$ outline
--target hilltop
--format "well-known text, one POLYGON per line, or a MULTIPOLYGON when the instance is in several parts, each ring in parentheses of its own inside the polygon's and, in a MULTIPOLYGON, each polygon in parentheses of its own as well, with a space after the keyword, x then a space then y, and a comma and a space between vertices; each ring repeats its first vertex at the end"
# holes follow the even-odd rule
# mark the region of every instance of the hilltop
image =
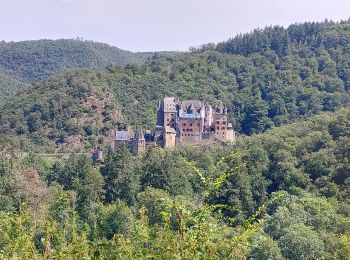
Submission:
POLYGON ((143 63, 148 57, 153 55, 153 53, 134 53, 101 43, 96 42, 79 40, 62 39, 60 40, 44 40, 13 42, 0 42, 0 102, 5 99, 11 96, 19 90, 29 86, 27 84, 46 79, 51 76, 73 69, 83 68, 98 69, 113 65, 119 65, 124 66, 130 63, 143 63))

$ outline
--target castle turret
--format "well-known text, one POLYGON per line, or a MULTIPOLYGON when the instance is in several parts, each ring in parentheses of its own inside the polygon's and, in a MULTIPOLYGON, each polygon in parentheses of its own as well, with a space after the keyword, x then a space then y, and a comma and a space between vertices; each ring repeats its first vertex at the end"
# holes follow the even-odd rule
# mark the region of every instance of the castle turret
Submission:
POLYGON ((163 126, 164 124, 164 112, 163 110, 161 101, 159 101, 157 108, 157 121, 156 125, 159 126, 163 126))
POLYGON ((224 107, 222 101, 220 101, 219 105, 215 108, 217 109, 215 109, 217 114, 222 114, 224 110, 224 107))
POLYGON ((145 140, 143 132, 141 128, 138 128, 136 131, 135 135, 132 141, 132 145, 131 150, 134 155, 137 155, 143 153, 145 150, 145 140))
POLYGON ((227 114, 227 107, 225 106, 224 105, 223 114, 227 114))
POLYGON ((194 114, 196 109, 195 108, 193 103, 191 103, 187 110, 187 114, 194 114))
POLYGON ((212 126, 213 122, 213 111, 212 106, 208 103, 206 103, 205 106, 205 127, 208 128, 212 126))

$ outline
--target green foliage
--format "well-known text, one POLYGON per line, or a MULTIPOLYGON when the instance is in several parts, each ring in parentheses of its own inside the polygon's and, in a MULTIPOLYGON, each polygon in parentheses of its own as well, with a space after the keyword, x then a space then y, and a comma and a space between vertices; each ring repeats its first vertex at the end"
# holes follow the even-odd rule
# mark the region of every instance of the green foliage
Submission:
POLYGON ((56 74, 62 73, 68 70, 81 68, 92 69, 102 69, 111 65, 120 65, 124 66, 130 63, 141 63, 153 54, 150 53, 146 54, 139 54, 126 51, 104 44, 90 41, 76 40, 37 40, 39 41, 3 42, 0 45, 0 104, 20 91, 29 87, 30 83, 45 79, 56 74))
MULTIPOLYGON (((326 22, 293 25, 286 29, 278 27, 255 31, 250 34, 239 36, 225 43, 218 44, 216 50, 209 48, 188 53, 156 55, 141 65, 111 66, 104 70, 86 70, 67 73, 48 80, 12 99, 4 105, 0 113, 0 132, 29 138, 34 146, 48 146, 54 142, 61 145, 61 149, 67 149, 75 145, 70 142, 84 139, 85 148, 91 148, 99 138, 106 138, 118 123, 138 125, 153 129, 155 121, 157 101, 166 96, 175 96, 181 99, 198 99, 207 100, 214 104, 221 100, 228 105, 229 114, 236 131, 248 135, 262 132, 274 126, 280 126, 325 111, 334 111, 340 107, 349 105, 350 98, 349 93, 350 76, 348 44, 349 38, 349 23, 336 24, 326 22), (108 100, 104 109, 98 106, 97 102, 88 106, 85 102, 92 96, 108 100), (250 46, 251 41, 256 42, 256 47, 250 46)), ((293 162, 287 161, 276 170, 286 171, 293 162)), ((295 172, 296 177, 301 173, 295 172)))
POLYGON ((114 235, 123 235, 128 236, 133 222, 134 221, 132 212, 123 201, 117 201, 107 205, 100 205, 98 209, 98 220, 97 229, 100 237, 105 237, 108 239, 112 239, 114 235))
POLYGON ((281 251, 277 242, 272 239, 272 238, 265 234, 259 234, 253 237, 249 252, 248 259, 265 259, 278 260, 282 260, 283 258, 281 251))
MULTIPOLYGON (((172 150, 152 149, 142 156, 132 157, 125 147, 108 153, 104 164, 100 166, 92 165, 89 158, 73 155, 69 158, 48 162, 32 155, 16 160, 3 159, 0 169, 2 179, 0 190, 2 207, 0 211, 0 258, 92 258, 109 259, 113 257, 121 259, 275 259, 347 259, 350 222, 348 167, 349 109, 343 109, 335 113, 325 113, 305 121, 274 129, 263 134, 240 138, 235 147, 205 146, 199 148, 179 147, 172 150), (49 186, 42 191, 41 178, 45 178, 49 186), (39 197, 44 190, 49 198, 39 197)), ((1 152, 11 154, 8 144, 10 140, 2 138, 1 152)))
POLYGON ((46 151, 53 152, 59 150, 63 151, 84 150, 91 149, 100 137, 104 137, 101 145, 110 144, 106 137, 112 134, 114 129, 114 124, 117 120, 118 108, 110 93, 102 88, 90 86, 98 79, 91 74, 90 83, 84 83, 79 72, 66 74, 67 78, 56 77, 46 81, 43 85, 35 87, 26 91, 21 95, 6 103, 5 107, 9 108, 12 107, 12 110, 3 111, 0 116, 0 132, 8 135, 15 134, 18 139, 21 138, 32 140, 29 146, 23 150, 29 150, 36 149, 43 153, 43 147, 46 151), (110 118, 112 114, 114 121, 110 118))
POLYGON ((0 45, 0 68, 4 70, 9 71, 13 74, 27 81, 35 81, 44 79, 54 74, 73 68, 103 68, 113 64, 125 65, 131 63, 141 63, 146 58, 139 55, 110 46, 106 44, 89 41, 77 40, 40 40, 38 41, 9 42, 0 45))
POLYGON ((348 22, 337 23, 325 22, 293 25, 286 29, 278 27, 259 30, 214 46, 210 44, 186 53, 163 56, 155 55, 143 65, 130 65, 97 71, 90 70, 71 72, 44 81, 7 102, 0 112, 0 258, 43 259, 237 259, 349 259, 350 201, 350 109, 346 107, 334 112, 327 112, 349 104, 348 22), (114 127, 135 123, 145 126, 153 126, 156 103, 163 95, 204 99, 213 102, 221 98, 228 104, 237 130, 250 136, 240 136, 234 146, 177 147, 169 150, 154 148, 139 156, 132 156, 124 146, 108 153, 102 165, 93 165, 89 158, 72 154, 69 159, 48 160, 32 154, 18 158, 14 149, 71 150, 79 143, 79 149, 86 150, 97 144, 106 146, 114 127), (309 119, 269 130, 262 134, 256 133, 319 113, 309 119))
POLYGON ((284 230, 284 235, 280 239, 280 246, 284 256, 289 259, 318 259, 324 255, 324 246, 323 242, 319 237, 317 233, 310 228, 305 226, 302 224, 295 224, 284 230))
POLYGON ((126 147, 122 147, 113 152, 110 150, 107 156, 105 163, 101 168, 101 173, 104 178, 105 182, 104 189, 106 194, 105 197, 105 201, 109 203, 121 199, 125 201, 129 204, 133 204, 136 200, 136 196, 140 189, 140 176, 138 170, 138 165, 136 161, 129 152, 126 147))

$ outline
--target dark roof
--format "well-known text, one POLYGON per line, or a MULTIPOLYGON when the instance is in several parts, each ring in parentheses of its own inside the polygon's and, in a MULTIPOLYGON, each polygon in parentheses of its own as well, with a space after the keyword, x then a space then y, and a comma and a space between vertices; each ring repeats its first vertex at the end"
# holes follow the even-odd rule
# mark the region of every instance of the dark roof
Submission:
POLYGON ((202 106, 202 102, 198 100, 185 100, 181 102, 181 108, 183 111, 187 111, 187 110, 191 105, 193 105, 191 106, 195 108, 195 110, 199 110, 202 106))
POLYGON ((116 131, 115 140, 122 141, 129 141, 130 139, 129 132, 127 131, 116 131))
POLYGON ((171 133, 176 134, 176 130, 175 129, 170 127, 171 126, 165 126, 165 132, 167 133, 171 133))
POLYGON ((192 114, 196 112, 196 110, 193 103, 191 103, 187 110, 187 113, 192 114))
POLYGON ((138 140, 144 140, 145 139, 144 136, 143 132, 141 128, 138 128, 136 131, 135 135, 135 139, 138 140))

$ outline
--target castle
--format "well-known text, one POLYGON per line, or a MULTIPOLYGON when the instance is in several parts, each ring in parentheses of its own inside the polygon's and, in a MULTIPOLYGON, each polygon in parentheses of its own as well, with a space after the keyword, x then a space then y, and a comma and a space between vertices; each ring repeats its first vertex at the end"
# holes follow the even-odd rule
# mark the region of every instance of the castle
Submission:
POLYGON ((142 129, 138 128, 133 136, 129 131, 116 131, 115 138, 115 146, 127 145, 133 154, 137 155, 142 153, 149 147, 156 147, 171 148, 180 145, 196 145, 220 143, 222 144, 233 143, 235 140, 235 134, 232 127, 232 124, 228 122, 227 107, 220 102, 218 106, 214 108, 207 102, 196 100, 187 100, 181 101, 173 97, 165 97, 159 104, 157 110, 157 121, 154 133, 148 132, 144 135, 142 129))

